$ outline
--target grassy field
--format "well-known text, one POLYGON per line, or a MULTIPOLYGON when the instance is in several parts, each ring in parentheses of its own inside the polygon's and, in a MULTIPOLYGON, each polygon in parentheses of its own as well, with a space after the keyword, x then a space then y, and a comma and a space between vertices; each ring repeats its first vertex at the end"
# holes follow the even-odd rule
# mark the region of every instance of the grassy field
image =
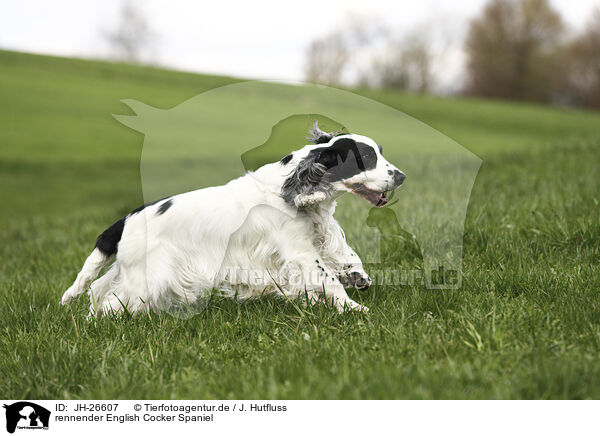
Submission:
MULTIPOLYGON (((186 321, 166 314, 130 319, 86 321, 86 298, 65 308, 59 305, 61 295, 74 278, 98 234, 112 222, 142 202, 139 166, 143 136, 119 124, 110 114, 129 112, 119 100, 130 97, 166 109, 209 89, 235 81, 229 78, 197 75, 132 66, 36 56, 0 51, 0 242, 0 352, 1 398, 197 398, 343 399, 406 398, 600 398, 600 190, 597 183, 600 158, 600 114, 484 100, 423 97, 394 92, 357 91, 403 111, 451 137, 484 159, 470 199, 464 238, 463 286, 457 291, 432 291, 420 286, 385 287, 351 295, 372 310, 367 314, 338 314, 320 305, 298 312, 287 303, 269 298, 240 305, 228 300, 212 300, 209 309, 186 321)), ((400 240, 393 261, 407 266, 419 262, 409 242, 400 240)))

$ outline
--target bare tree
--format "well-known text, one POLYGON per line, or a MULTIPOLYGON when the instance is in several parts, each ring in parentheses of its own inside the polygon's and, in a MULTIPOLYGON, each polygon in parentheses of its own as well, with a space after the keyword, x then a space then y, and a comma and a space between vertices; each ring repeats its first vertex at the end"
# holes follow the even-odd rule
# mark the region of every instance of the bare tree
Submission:
POLYGON ((567 62, 568 66, 567 79, 567 86, 568 102, 574 104, 592 108, 600 108, 600 7, 594 11, 594 12, 583 33, 572 41, 567 48, 567 62))
POLYGON ((399 41, 390 42, 386 51, 386 55, 377 59, 373 62, 373 70, 374 80, 377 85, 388 88, 398 88, 410 90, 422 93, 431 91, 432 75, 433 53, 428 39, 423 33, 415 33, 399 41))
POLYGON ((492 97, 549 101, 554 98, 556 87, 560 80, 560 47, 563 36, 564 28, 560 15, 552 8, 547 0, 491 0, 485 7, 482 14, 471 22, 465 46, 468 59, 466 91, 471 94, 492 97))
POLYGON ((344 36, 339 33, 335 33, 315 40, 311 42, 306 53, 306 59, 305 76, 308 81, 334 85, 341 84, 342 74, 350 58, 350 50, 349 43, 344 36))
POLYGON ((344 80, 344 76, 353 73, 358 76, 361 72, 356 61, 361 55, 361 51, 366 48, 384 33, 385 29, 378 24, 377 20, 361 20, 357 17, 349 17, 344 28, 312 41, 309 45, 306 52, 305 77, 308 81, 334 85, 340 85, 344 80), (365 21, 369 21, 369 25, 364 25, 365 21))
POLYGON ((131 62, 140 62, 144 56, 148 55, 153 38, 153 34, 146 18, 140 9, 132 2, 132 1, 128 0, 122 3, 119 20, 115 28, 105 33, 104 37, 111 47, 112 55, 119 59, 125 60, 131 62))
POLYGON ((444 69, 456 59, 450 59, 451 49, 462 32, 460 27, 454 22, 450 22, 439 17, 432 17, 425 22, 412 27, 408 31, 394 32, 390 30, 380 33, 384 38, 379 38, 380 46, 371 46, 371 58, 364 62, 368 67, 361 76, 361 84, 378 87, 389 88, 398 88, 420 93, 439 92, 446 92, 460 87, 450 78, 456 71, 449 72, 444 69))

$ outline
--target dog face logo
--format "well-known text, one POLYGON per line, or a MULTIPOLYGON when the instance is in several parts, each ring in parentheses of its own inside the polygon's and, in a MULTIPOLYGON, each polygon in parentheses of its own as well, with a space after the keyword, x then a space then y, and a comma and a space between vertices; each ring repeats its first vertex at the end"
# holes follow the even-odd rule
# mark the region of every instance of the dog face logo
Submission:
MULTIPOLYGON (((267 82, 242 82, 209 90, 170 109, 158 109, 133 100, 123 101, 136 115, 114 115, 117 120, 144 135, 140 169, 143 197, 149 201, 210 186, 224 186, 233 180, 248 175, 246 185, 256 183, 268 186, 263 192, 280 196, 287 212, 295 217, 306 215, 318 207, 323 211, 345 192, 350 193, 336 205, 335 216, 353 250, 376 276, 375 284, 401 286, 404 272, 414 273, 414 282, 430 289, 459 289, 461 284, 463 230, 471 190, 482 160, 439 131, 393 108, 346 91, 314 85, 291 86, 267 82), (441 271, 452 271, 452 280, 439 283, 435 276, 441 271), (410 260, 405 252, 396 253, 400 243, 410 251, 410 260), (265 165, 270 171, 258 172, 265 165), (391 193, 400 187, 393 199, 391 193), (235 160, 239 155, 242 165, 235 160)), ((256 217, 243 207, 254 199, 241 194, 240 207, 226 217, 216 215, 214 206, 222 199, 212 197, 200 213, 219 221, 226 218, 232 222, 230 234, 218 240, 218 251, 212 250, 211 264, 222 265, 237 258, 227 259, 229 242, 244 223, 264 222, 265 207, 253 208, 256 217)), ((241 286, 232 278, 232 287, 237 289, 241 286)), ((210 277, 219 276, 217 266, 210 277)), ((243 237, 238 242, 244 247, 247 242, 243 237)), ((252 265, 248 270, 263 270, 252 265)), ((281 240, 290 241, 289 234, 281 240)))
POLYGON ((9 433, 14 433, 17 428, 22 429, 48 429, 50 416, 51 412, 43 407, 31 402, 22 401, 7 405, 2 405, 6 410, 6 428, 9 433))

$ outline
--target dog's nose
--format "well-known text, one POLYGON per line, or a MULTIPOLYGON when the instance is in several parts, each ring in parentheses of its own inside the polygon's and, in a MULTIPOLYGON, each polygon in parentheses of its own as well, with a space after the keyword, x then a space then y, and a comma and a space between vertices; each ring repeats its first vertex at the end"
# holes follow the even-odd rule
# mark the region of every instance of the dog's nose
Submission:
POLYGON ((369 287, 372 283, 371 279, 366 274, 364 275, 358 272, 354 272, 350 273, 350 278, 353 283, 355 288, 359 290, 365 290, 369 288, 369 287))
POLYGON ((370 287, 371 283, 371 282, 370 278, 366 277, 360 277, 355 283, 355 288, 362 291, 366 290, 370 287))
POLYGON ((398 170, 395 170, 394 173, 394 182, 396 186, 401 186, 404 181, 406 177, 405 174, 398 170))

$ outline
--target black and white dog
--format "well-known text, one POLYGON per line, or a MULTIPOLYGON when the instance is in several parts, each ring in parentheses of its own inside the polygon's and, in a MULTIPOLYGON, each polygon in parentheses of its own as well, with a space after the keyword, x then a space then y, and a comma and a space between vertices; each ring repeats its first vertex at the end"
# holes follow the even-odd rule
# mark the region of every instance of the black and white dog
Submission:
POLYGON ((266 165, 224 185, 184 193, 143 206, 116 222, 99 236, 95 248, 85 262, 73 285, 64 294, 61 302, 65 304, 88 290, 91 302, 90 314, 127 311, 137 313, 150 309, 163 310, 172 304, 193 303, 214 289, 243 298, 270 293, 308 299, 312 303, 324 297, 341 310, 369 310, 348 297, 344 287, 368 288, 371 282, 359 258, 346 242, 343 231, 333 216, 337 198, 345 192, 352 192, 378 207, 387 204, 386 192, 401 186, 406 176, 382 156, 382 149, 371 138, 353 134, 325 133, 315 124, 310 133, 311 144, 282 158, 279 162, 266 165), (102 268, 116 258, 103 276, 95 280, 102 268))

